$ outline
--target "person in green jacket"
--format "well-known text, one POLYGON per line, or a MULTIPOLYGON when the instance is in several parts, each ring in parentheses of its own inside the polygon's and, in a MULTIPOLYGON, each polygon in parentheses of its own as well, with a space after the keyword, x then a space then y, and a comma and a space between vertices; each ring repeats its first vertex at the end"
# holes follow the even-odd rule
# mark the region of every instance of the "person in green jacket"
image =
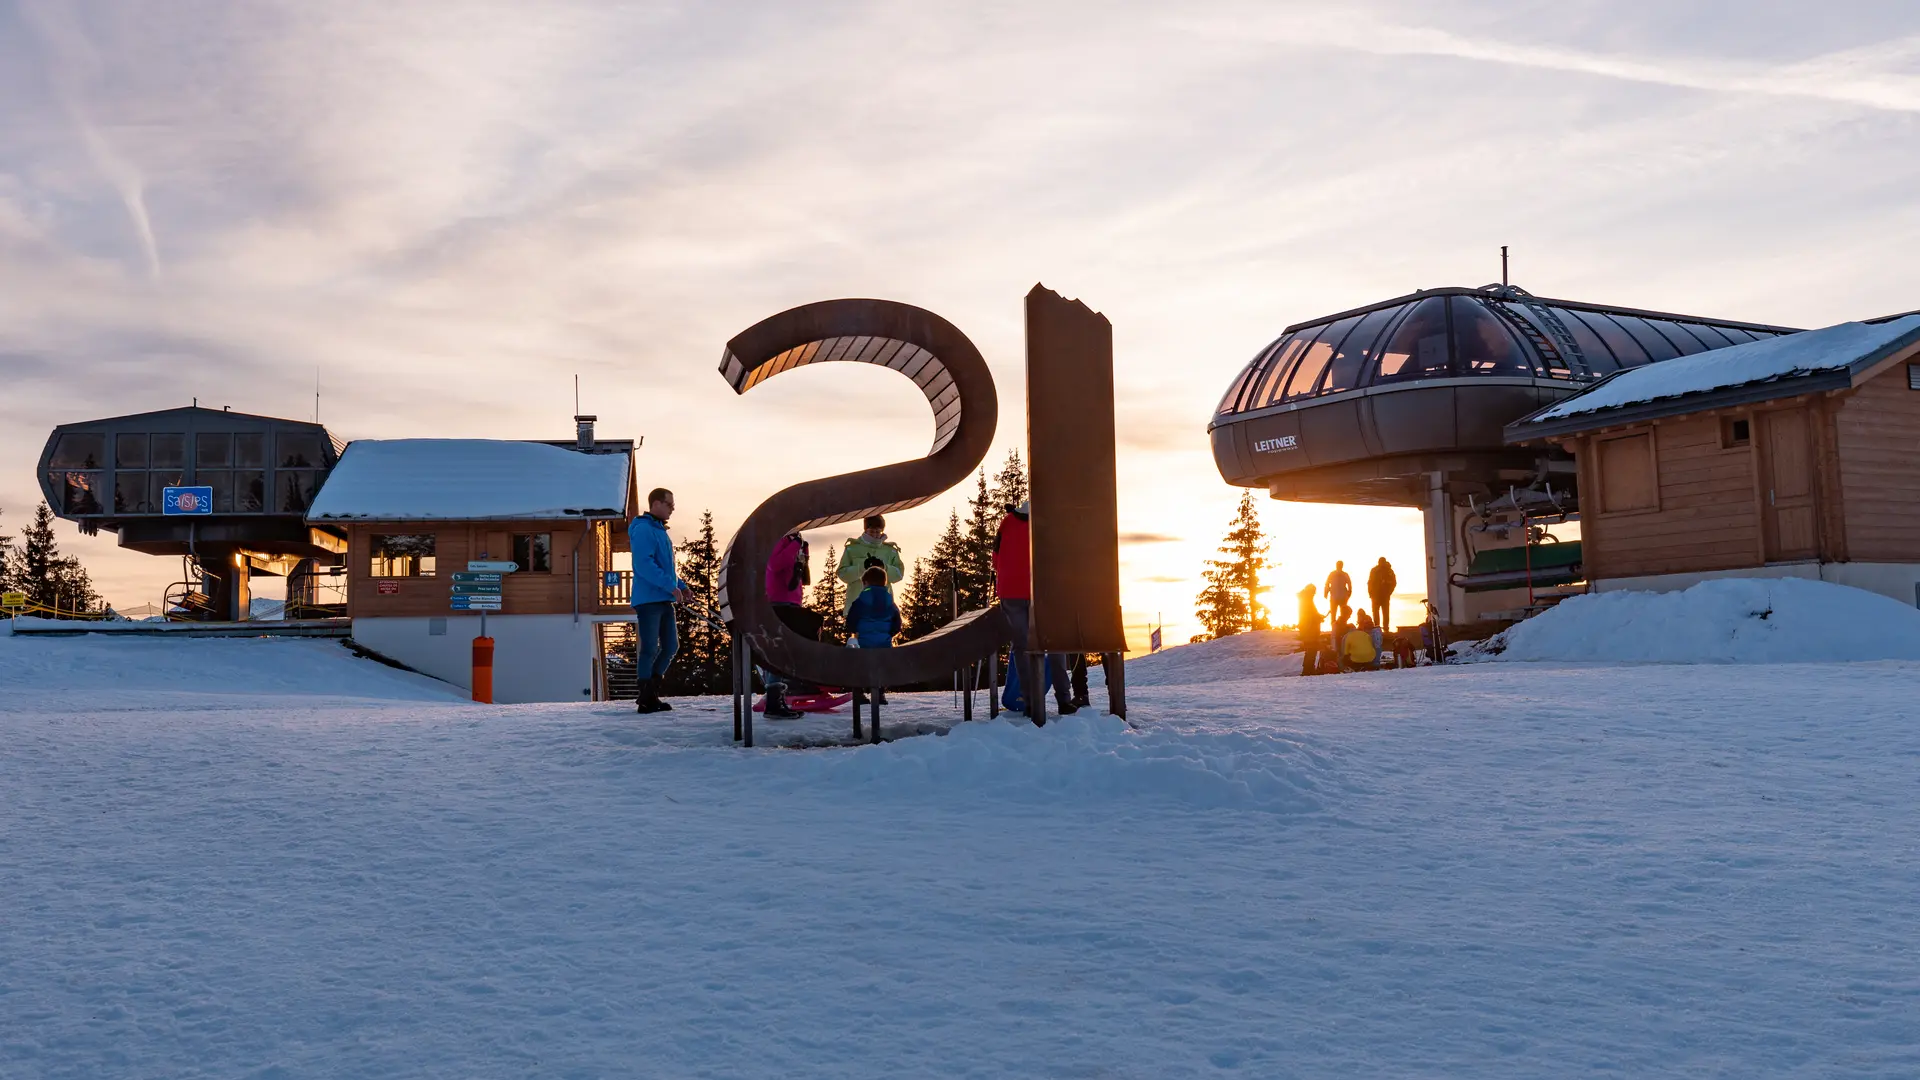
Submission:
POLYGON ((879 565, 885 570, 889 597, 892 585, 904 579, 904 567, 899 547, 886 539, 884 518, 878 514, 864 518, 864 532, 846 544, 837 569, 837 576, 848 585, 845 610, 849 612, 863 589, 862 578, 868 565, 879 565))

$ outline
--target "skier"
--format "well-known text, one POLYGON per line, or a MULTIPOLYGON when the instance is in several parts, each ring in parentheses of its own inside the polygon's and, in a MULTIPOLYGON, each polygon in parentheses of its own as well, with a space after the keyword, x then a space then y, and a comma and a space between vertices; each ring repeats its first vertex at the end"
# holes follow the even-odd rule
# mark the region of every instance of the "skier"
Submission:
POLYGON ((1387 559, 1383 555, 1369 572, 1367 586, 1372 620, 1383 630, 1390 629, 1389 611, 1391 598, 1397 583, 1397 576, 1387 559))
MULTIPOLYGON (((1010 508, 998 527, 993 555, 996 595, 1012 626, 1012 656, 1018 660, 1028 652, 1032 582, 1030 536, 1028 517, 1030 504, 1025 501, 1010 508)), ((1062 660, 1056 655, 1047 655, 1045 662, 1047 676, 1056 694, 1057 710, 1060 715, 1070 715, 1078 710, 1070 698, 1069 682, 1062 660)), ((1042 687, 1027 689, 1029 694, 1044 693, 1042 687)), ((1030 704, 1026 713, 1032 714, 1030 704)))
POLYGON ((1328 604, 1328 617, 1336 622, 1351 620, 1352 610, 1349 602, 1352 595, 1352 584, 1350 576, 1345 572, 1343 561, 1336 561, 1336 567, 1329 575, 1323 587, 1328 604))
POLYGON ((1299 602, 1298 633, 1302 656, 1301 675, 1308 676, 1319 674, 1322 663, 1323 642, 1321 636, 1322 614, 1314 603, 1315 587, 1309 583, 1298 592, 1299 602))
POLYGON ((635 712, 644 714, 672 710, 672 706, 658 697, 658 686, 679 648, 673 604, 690 602, 692 595, 677 574, 673 545, 667 533, 667 523, 674 510, 674 495, 665 488, 655 488, 648 495, 649 509, 629 523, 629 538, 632 555, 631 601, 635 610, 637 638, 636 671, 638 686, 635 712))

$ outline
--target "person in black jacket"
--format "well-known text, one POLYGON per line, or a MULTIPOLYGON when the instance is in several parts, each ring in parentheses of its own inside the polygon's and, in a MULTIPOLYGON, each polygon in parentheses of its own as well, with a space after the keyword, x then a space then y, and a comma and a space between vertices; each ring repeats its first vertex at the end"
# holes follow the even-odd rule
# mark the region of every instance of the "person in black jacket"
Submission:
POLYGON ((1370 617, 1383 632, 1391 629, 1389 615, 1390 601, 1397 584, 1397 577, 1388 560, 1383 555, 1368 574, 1367 588, 1370 604, 1370 617))
POLYGON ((1298 633, 1302 656, 1301 674, 1305 676, 1320 674, 1324 653, 1324 645, 1321 633, 1322 614, 1315 605, 1315 587, 1309 583, 1299 593, 1299 610, 1298 633))

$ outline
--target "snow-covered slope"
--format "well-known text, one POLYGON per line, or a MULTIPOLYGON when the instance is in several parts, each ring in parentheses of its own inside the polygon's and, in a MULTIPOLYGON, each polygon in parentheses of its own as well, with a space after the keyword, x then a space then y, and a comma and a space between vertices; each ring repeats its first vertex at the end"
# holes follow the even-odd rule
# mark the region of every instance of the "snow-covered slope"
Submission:
POLYGON ((1490 640, 1478 655, 1508 661, 1726 663, 1836 662, 1890 659, 1920 660, 1920 612, 1883 596, 1850 587, 1806 579, 1729 578, 1706 581, 1680 592, 1611 592, 1574 597, 1490 640))
POLYGON ((1160 653, 1128 659, 1125 670, 1128 686, 1165 686, 1201 684, 1225 680, 1243 680, 1299 674, 1300 659, 1297 637, 1293 631, 1265 630, 1234 635, 1224 638, 1163 649, 1160 653))

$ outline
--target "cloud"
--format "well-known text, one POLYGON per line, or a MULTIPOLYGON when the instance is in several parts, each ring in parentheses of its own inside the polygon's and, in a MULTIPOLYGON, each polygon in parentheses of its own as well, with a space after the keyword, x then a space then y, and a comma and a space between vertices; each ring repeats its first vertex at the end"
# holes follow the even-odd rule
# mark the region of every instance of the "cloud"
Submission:
POLYGON ((1134 580, 1150 583, 1170 584, 1187 582, 1192 580, 1188 577, 1173 575, 1154 575, 1135 578, 1134 580))
POLYGON ((1122 545, 1137 544, 1154 544, 1180 542, 1183 538, 1166 534, 1147 532, 1128 532, 1120 534, 1119 540, 1122 545))

